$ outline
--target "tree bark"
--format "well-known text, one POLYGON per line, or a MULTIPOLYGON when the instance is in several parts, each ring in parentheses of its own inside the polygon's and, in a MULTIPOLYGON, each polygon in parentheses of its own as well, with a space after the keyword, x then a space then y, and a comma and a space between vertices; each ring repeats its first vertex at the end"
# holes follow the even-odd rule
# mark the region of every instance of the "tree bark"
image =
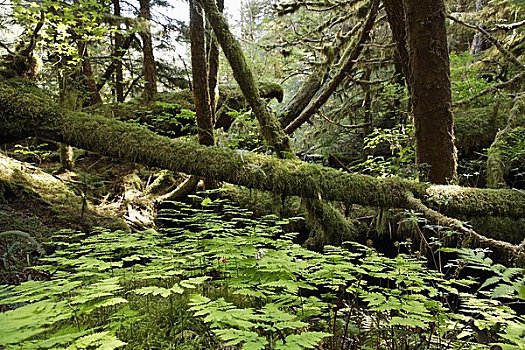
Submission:
MULTIPOLYGON (((126 48, 123 42, 123 36, 118 30, 115 34, 114 51, 113 60, 108 68, 106 72, 110 70, 112 64, 115 68, 115 93, 117 102, 124 102, 123 69, 122 59, 130 44, 132 36, 130 35, 127 40, 129 40, 129 45, 128 43, 126 48)), ((114 16, 121 17, 121 11, 120 0, 113 0, 114 12, 114 16)), ((100 91, 101 87, 102 80, 97 86, 100 91)))
POLYGON ((89 60, 89 57, 86 42, 80 41, 77 44, 78 49, 78 53, 81 58, 81 66, 82 74, 84 78, 86 87, 87 99, 83 105, 85 106, 89 105, 89 106, 98 104, 103 103, 97 87, 93 74, 91 63, 89 60))
POLYGON ((415 130, 418 164, 428 167, 423 174, 424 179, 433 183, 446 184, 456 179, 457 156, 454 141, 453 118, 451 110, 451 93, 448 50, 445 23, 445 11, 443 0, 408 0, 404 2, 410 61, 410 79, 413 115, 415 123, 415 130))
POLYGON ((214 141, 213 130, 214 126, 210 101, 210 94, 208 82, 205 34, 205 25, 202 7, 199 3, 194 0, 190 0, 190 29, 191 51, 191 58, 193 82, 193 91, 197 122, 199 139, 199 143, 203 145, 214 145, 214 141))
MULTIPOLYGON (((472 55, 476 56, 480 55, 484 47, 483 48, 484 44, 483 34, 480 32, 476 32, 472 41, 470 51, 472 55)), ((484 4, 484 0, 476 0, 476 6, 475 10, 479 13, 483 8, 484 4)))
MULTIPOLYGON (((216 113, 219 95, 219 83, 218 79, 219 69, 219 44, 215 36, 211 27, 208 22, 207 36, 208 38, 208 51, 208 82, 210 97, 210 103, 212 110, 212 115, 213 121, 215 124, 216 117, 216 113)), ((217 0, 217 6, 218 10, 222 13, 224 10, 224 0, 217 0)))
POLYGON ((322 86, 326 79, 329 68, 323 65, 316 68, 312 73, 305 81, 297 92, 288 103, 284 106, 280 112, 280 121, 282 126, 285 127, 295 120, 308 105, 322 86))
POLYGON ((153 100, 154 96, 157 92, 157 75, 154 57, 150 22, 151 22, 150 0, 140 0, 140 16, 143 21, 144 28, 141 32, 141 36, 143 44, 143 62, 144 66, 143 69, 145 81, 146 81, 142 96, 143 100, 147 103, 153 100))
POLYGON ((117 102, 124 102, 123 74, 122 59, 126 53, 130 46, 133 39, 133 35, 128 36, 124 39, 121 34, 115 34, 115 46, 114 50, 112 54, 112 61, 106 69, 100 78, 97 84, 97 90, 100 91, 104 86, 114 72, 116 74, 115 85, 116 92, 117 102))
POLYGON ((406 28, 405 13, 403 5, 403 0, 383 0, 384 7, 387 14, 389 24, 396 47, 396 51, 399 57, 399 62, 400 62, 403 74, 407 82, 409 78, 409 55, 407 49, 406 36, 407 38, 406 28))
POLYGON ((519 131, 525 129, 525 95, 522 95, 516 98, 513 108, 511 109, 508 122, 505 128, 499 131, 496 136, 487 153, 487 168, 486 183, 488 188, 504 188, 508 187, 505 180, 511 168, 512 161, 505 154, 505 149, 507 149, 515 143, 516 134, 512 137, 514 131, 519 131))

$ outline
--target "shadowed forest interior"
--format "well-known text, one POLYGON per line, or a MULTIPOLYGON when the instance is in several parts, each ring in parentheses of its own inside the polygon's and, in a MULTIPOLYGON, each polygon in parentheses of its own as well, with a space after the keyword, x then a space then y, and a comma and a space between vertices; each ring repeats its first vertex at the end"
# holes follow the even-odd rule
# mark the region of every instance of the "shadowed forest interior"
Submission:
POLYGON ((515 0, 0 0, 0 349, 291 349, 389 349, 470 349, 525 350, 525 2, 515 0))

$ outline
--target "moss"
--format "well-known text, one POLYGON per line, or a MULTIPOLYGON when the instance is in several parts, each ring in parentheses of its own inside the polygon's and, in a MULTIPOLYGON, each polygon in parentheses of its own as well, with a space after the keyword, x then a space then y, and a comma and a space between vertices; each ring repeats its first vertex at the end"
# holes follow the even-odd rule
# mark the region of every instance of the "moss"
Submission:
POLYGON ((507 115, 509 108, 499 107, 485 106, 487 107, 481 107, 455 111, 454 116, 456 144, 459 154, 464 155, 470 155, 475 151, 481 151, 490 146, 499 130, 505 125, 507 115))
POLYGON ((520 244, 525 238, 525 219, 519 219, 504 217, 485 216, 485 217, 470 218, 468 222, 472 225, 476 232, 491 238, 511 243, 512 244, 520 244))
POLYGON ((271 214, 275 214, 284 217, 294 217, 303 215, 303 211, 301 207, 301 201, 299 197, 295 196, 281 196, 271 193, 254 189, 249 189, 245 187, 227 185, 221 188, 221 194, 235 202, 241 207, 253 211, 256 216, 262 216, 271 214))
POLYGON ((339 245, 345 241, 355 241, 357 230, 351 221, 346 219, 339 209, 332 204, 327 202, 315 199, 305 199, 303 203, 306 213, 306 220, 307 226, 310 232, 310 237, 305 244, 315 250, 318 250, 326 245, 339 245))
POLYGON ((495 139, 488 151, 487 166, 487 186, 493 188, 502 188, 507 187, 506 182, 506 178, 511 168, 515 153, 525 153, 521 148, 525 148, 522 141, 525 133, 525 95, 517 98, 512 109, 511 109, 507 126, 497 134, 495 139))
POLYGON ((189 141, 169 139, 158 135, 140 126, 85 113, 61 111, 55 103, 36 94, 21 92, 6 92, 14 89, 0 82, 0 120, 8 125, 17 125, 20 129, 13 130, 8 127, 0 129, 0 139, 17 134, 43 136, 112 157, 138 162, 148 165, 210 178, 281 194, 323 199, 371 206, 407 208, 406 191, 411 192, 426 203, 442 209, 444 213, 456 217, 461 214, 479 216, 492 215, 516 217, 523 217, 525 212, 525 195, 519 191, 507 190, 489 190, 448 186, 434 186, 395 178, 379 179, 368 176, 347 173, 337 170, 294 160, 280 160, 273 157, 230 150, 218 147, 205 147, 189 141))
POLYGON ((521 218, 525 216, 525 193, 515 190, 489 189, 467 188, 456 186, 445 186, 435 185, 428 187, 426 191, 427 197, 422 196, 426 203, 437 209, 447 216, 456 217, 460 215, 485 217, 483 216, 506 216, 516 218, 521 218))
POLYGON ((278 102, 282 103, 284 96, 284 90, 282 86, 280 84, 267 82, 263 82, 259 83, 259 92, 261 96, 261 97, 269 99, 275 98, 278 102))

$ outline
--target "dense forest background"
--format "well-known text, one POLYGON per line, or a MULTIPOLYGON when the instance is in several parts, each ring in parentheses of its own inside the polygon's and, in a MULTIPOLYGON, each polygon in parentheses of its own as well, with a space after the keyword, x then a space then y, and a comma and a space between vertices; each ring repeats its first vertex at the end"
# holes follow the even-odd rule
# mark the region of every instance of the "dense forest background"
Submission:
POLYGON ((0 1, 0 156, 0 349, 525 349, 525 25, 524 0, 331 0, 241 1, 85 0, 0 1))

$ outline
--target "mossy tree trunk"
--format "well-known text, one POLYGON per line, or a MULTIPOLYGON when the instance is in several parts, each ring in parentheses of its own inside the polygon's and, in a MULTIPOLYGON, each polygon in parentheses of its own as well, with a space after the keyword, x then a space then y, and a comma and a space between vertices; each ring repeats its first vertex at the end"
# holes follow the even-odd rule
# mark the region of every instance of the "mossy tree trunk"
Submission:
POLYGON ((98 104, 102 103, 102 99, 97 88, 94 76, 93 71, 89 57, 87 43, 83 41, 80 41, 77 43, 78 53, 81 58, 81 71, 85 81, 86 91, 87 95, 83 106, 89 106, 98 104))
POLYGON ((403 74, 408 82, 410 68, 409 67, 409 55, 407 49, 406 36, 407 38, 406 28, 405 13, 403 5, 403 0, 382 0, 387 15, 388 21, 396 47, 396 54, 398 55, 403 74))
POLYGON ((203 11, 201 6, 196 0, 190 0, 190 23, 191 59, 193 83, 192 83, 195 107, 199 139, 199 143, 203 145, 214 145, 213 126, 214 128, 210 98, 210 94, 208 82, 205 31, 205 25, 203 11))
MULTIPOLYGON (((210 146, 215 144, 214 135, 214 125, 213 110, 211 100, 211 91, 209 90, 208 69, 206 47, 205 19, 202 7, 196 0, 189 0, 190 12, 190 37, 191 55, 192 77, 192 84, 195 107, 199 141, 200 144, 210 146)), ((200 179, 193 175, 185 182, 187 188, 191 188, 195 190, 200 179)), ((212 179, 207 178, 205 182, 207 188, 212 188, 217 186, 212 179)))
POLYGON ((197 0, 202 4, 207 18, 223 51, 233 70, 233 75, 258 121, 261 128, 261 132, 263 137, 267 143, 268 147, 273 148, 279 156, 290 157, 289 150, 290 150, 289 139, 284 133, 275 115, 268 110, 266 102, 261 98, 258 85, 247 63, 240 45, 231 32, 225 18, 218 8, 214 0, 197 0))
POLYGON ((280 112, 280 121, 282 126, 285 127, 295 120, 308 105, 323 85, 328 74, 329 69, 326 64, 316 67, 316 68, 302 84, 298 91, 280 112))
POLYGON ((369 39, 369 35, 374 25, 378 10, 380 1, 378 0, 371 0, 368 14, 355 45, 349 50, 343 54, 341 68, 334 76, 322 89, 316 99, 311 101, 298 117, 292 121, 286 126, 285 131, 287 134, 291 134, 312 117, 327 101, 339 85, 351 71, 355 65, 357 59, 360 55, 366 43, 369 39))
POLYGON ((451 110, 451 89, 447 40, 445 21, 445 10, 443 0, 408 0, 404 1, 410 68, 410 77, 409 82, 411 86, 412 108, 414 118, 417 153, 417 163, 428 167, 424 172, 424 178, 433 183, 445 184, 455 180, 457 163, 456 150, 454 143, 453 116, 451 110))
MULTIPOLYGON (((123 69, 122 58, 127 48, 124 48, 123 41, 123 37, 121 33, 117 31, 114 37, 114 41, 113 60, 111 65, 114 65, 115 77, 115 96, 117 102, 124 102, 124 86, 123 69)), ((114 15, 120 18, 121 14, 121 9, 120 0, 112 0, 113 6, 114 15)), ((131 44, 131 36, 127 39, 131 44)), ((101 86, 97 84, 97 87, 100 91, 101 86)))
MULTIPOLYGON (((219 96, 219 83, 218 79, 219 69, 219 60, 220 56, 219 49, 219 45, 211 27, 208 22, 207 27, 207 47, 208 69, 208 87, 210 95, 210 103, 212 110, 213 123, 215 123, 216 118, 215 113, 216 113, 219 96)), ((218 9, 221 14, 224 10, 224 0, 217 0, 217 6, 218 9)))
MULTIPOLYGON (((320 198, 347 203, 388 208, 414 208, 414 201, 450 216, 505 216, 519 218, 525 217, 525 195, 520 191, 482 189, 432 185, 392 178, 379 179, 363 175, 345 173, 334 169, 309 164, 296 160, 284 160, 262 155, 240 152, 213 146, 200 146, 192 142, 171 139, 159 136, 143 127, 98 116, 61 109, 41 90, 25 84, 0 82, 0 141, 9 142, 32 136, 36 136, 66 143, 111 157, 205 177, 280 194, 301 196, 307 198, 320 198)), ((503 246, 509 254, 524 254, 521 246, 503 246)), ((491 246, 491 242, 480 242, 481 246, 491 246)))

